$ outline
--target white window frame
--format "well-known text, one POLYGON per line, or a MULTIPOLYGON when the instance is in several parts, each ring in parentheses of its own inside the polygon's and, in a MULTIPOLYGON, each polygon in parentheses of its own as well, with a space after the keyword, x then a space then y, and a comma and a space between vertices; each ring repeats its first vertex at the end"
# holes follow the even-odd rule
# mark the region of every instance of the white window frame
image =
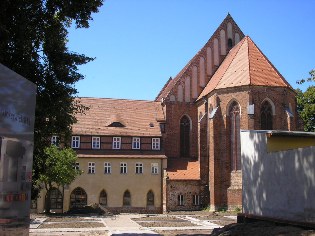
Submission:
POLYGON ((195 206, 199 206, 200 204, 200 195, 195 194, 194 196, 193 194, 193 205, 195 206))
POLYGON ((79 162, 76 162, 74 165, 74 169, 76 170, 80 170, 80 166, 79 162))
POLYGON ((121 137, 113 137, 112 149, 121 149, 121 137))
POLYGON ((52 145, 58 146, 59 142, 58 144, 59 140, 59 136, 55 135, 54 134, 51 138, 51 145, 52 145))
POLYGON ((152 138, 152 150, 160 150, 160 138, 152 138))
POLYGON ((92 149, 100 149, 100 137, 97 136, 93 136, 92 139, 92 149))
POLYGON ((132 140, 132 149, 140 149, 141 145, 141 141, 140 137, 133 137, 132 140))
POLYGON ((96 170, 95 172, 95 162, 88 162, 88 174, 95 174, 96 170))
POLYGON ((139 162, 138 161, 135 165, 135 173, 138 174, 143 174, 143 163, 139 162))
POLYGON ((158 173, 159 175, 159 168, 158 163, 151 163, 151 174, 157 175, 158 173))
POLYGON ((120 165, 120 174, 127 174, 128 169, 127 168, 127 163, 125 162, 121 162, 120 165))
POLYGON ((104 162, 104 174, 111 174, 111 163, 109 162, 104 162))
POLYGON ((71 147, 74 148, 80 148, 80 136, 72 136, 71 147))
POLYGON ((178 196, 177 194, 177 198, 178 202, 177 201, 178 205, 179 206, 184 206, 184 195, 183 194, 179 194, 178 196))

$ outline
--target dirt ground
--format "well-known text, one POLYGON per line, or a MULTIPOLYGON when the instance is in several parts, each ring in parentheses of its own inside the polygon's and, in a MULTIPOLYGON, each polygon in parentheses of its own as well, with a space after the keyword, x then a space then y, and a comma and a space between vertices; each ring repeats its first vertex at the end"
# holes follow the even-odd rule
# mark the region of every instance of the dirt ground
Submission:
MULTIPOLYGON (((286 235, 293 236, 315 236, 315 230, 309 230, 291 226, 283 225, 277 225, 276 223, 268 222, 240 223, 236 223, 235 219, 228 218, 224 216, 231 215, 236 216, 236 213, 226 212, 220 212, 212 213, 204 211, 197 212, 179 212, 160 215, 149 215, 139 218, 132 219, 142 226, 145 227, 176 227, 197 226, 193 223, 183 217, 187 216, 223 226, 221 228, 217 228, 213 230, 183 230, 179 228, 176 230, 153 230, 161 235, 171 236, 198 235, 227 236, 246 236, 250 235, 257 236, 282 236, 286 235)), ((49 215, 40 215, 40 217, 47 217, 44 224, 39 227, 44 228, 91 228, 91 232, 94 227, 101 227, 102 225, 98 222, 92 222, 97 220, 89 218, 89 220, 84 219, 84 215, 80 216, 59 216, 57 217, 49 215)), ((39 217, 39 215, 32 215, 31 218, 39 217)))

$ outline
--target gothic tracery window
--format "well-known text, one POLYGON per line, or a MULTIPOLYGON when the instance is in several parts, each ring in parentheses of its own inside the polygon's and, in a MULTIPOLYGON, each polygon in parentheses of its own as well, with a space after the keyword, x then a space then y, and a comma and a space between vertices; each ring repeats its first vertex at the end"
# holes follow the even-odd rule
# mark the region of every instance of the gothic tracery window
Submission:
POLYGON ((237 102, 235 100, 230 106, 229 110, 230 124, 230 133, 231 161, 231 170, 232 170, 236 171, 241 169, 240 145, 240 108, 237 102))
POLYGON ((272 114, 272 109, 271 105, 268 101, 264 101, 261 106, 260 121, 260 125, 262 130, 271 130, 273 129, 272 114))
POLYGON ((181 157, 189 157, 190 143, 190 121, 189 119, 186 115, 182 117, 180 121, 180 153, 181 157))

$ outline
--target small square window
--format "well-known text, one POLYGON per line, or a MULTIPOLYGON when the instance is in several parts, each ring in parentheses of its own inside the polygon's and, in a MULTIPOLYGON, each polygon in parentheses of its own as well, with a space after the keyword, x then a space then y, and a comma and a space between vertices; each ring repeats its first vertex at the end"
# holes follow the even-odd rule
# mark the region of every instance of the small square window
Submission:
POLYGON ((123 174, 127 174, 127 163, 120 163, 120 173, 123 174))
POLYGON ((76 162, 74 166, 75 171, 76 170, 80 170, 79 163, 80 162, 76 162))
POLYGON ((140 149, 140 138, 138 137, 133 137, 132 142, 132 149, 140 149))
POLYGON ((121 137, 113 137, 113 147, 112 145, 113 149, 120 149, 121 147, 121 137))
POLYGON ((80 136, 72 136, 72 140, 71 145, 72 148, 79 148, 80 146, 80 136))
POLYGON ((57 146, 59 145, 59 137, 55 135, 51 137, 51 144, 57 146))
POLYGON ((88 174, 95 174, 95 162, 89 162, 88 165, 88 174))
POLYGON ((105 162, 104 165, 104 174, 111 174, 111 163, 107 162, 105 162))
POLYGON ((100 149, 100 137, 92 137, 92 149, 100 149))
POLYGON ((178 206, 183 206, 184 204, 184 195, 180 194, 179 196, 178 194, 178 206))
POLYGON ((143 164, 141 163, 136 163, 135 172, 137 174, 143 174, 143 164))
POLYGON ((193 195, 193 205, 197 206, 200 205, 200 196, 198 195, 193 195))
POLYGON ((158 174, 158 163, 151 163, 151 174, 158 174))
POLYGON ((152 150, 160 150, 160 138, 152 138, 152 150))

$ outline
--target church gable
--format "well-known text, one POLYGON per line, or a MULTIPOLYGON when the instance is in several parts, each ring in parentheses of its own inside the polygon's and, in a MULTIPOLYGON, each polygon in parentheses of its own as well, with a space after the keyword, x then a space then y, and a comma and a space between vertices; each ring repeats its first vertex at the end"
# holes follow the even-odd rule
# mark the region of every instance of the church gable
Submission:
POLYGON ((167 100, 181 102, 193 102, 200 94, 231 48, 239 42, 244 36, 244 35, 235 22, 229 13, 227 16, 214 33, 205 45, 188 63, 178 74, 174 79, 168 81, 167 83, 156 98, 155 101, 161 101, 162 98, 167 100))
POLYGON ((247 35, 242 41, 231 50, 221 65, 200 95, 199 94, 198 100, 205 96, 214 90, 247 85, 285 87, 292 88, 289 84, 260 50, 247 35))

